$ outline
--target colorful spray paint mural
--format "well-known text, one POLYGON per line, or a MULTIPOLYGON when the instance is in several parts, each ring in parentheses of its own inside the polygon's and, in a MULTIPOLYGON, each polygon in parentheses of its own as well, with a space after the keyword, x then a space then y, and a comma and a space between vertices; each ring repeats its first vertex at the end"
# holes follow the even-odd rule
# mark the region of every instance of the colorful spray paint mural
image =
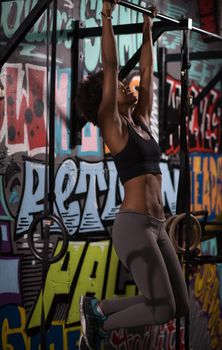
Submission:
MULTIPOLYGON (((54 211, 63 221, 69 233, 69 245, 66 254, 59 262, 50 265, 47 272, 45 288, 42 296, 42 264, 32 255, 27 240, 32 221, 44 208, 45 157, 47 140, 47 110, 46 106, 47 78, 46 60, 47 28, 47 18, 46 13, 38 20, 33 29, 4 66, 1 75, 5 96, 0 103, 0 349, 27 350, 39 350, 40 338, 41 310, 43 303, 45 308, 47 349, 74 350, 78 348, 79 324, 78 302, 81 294, 94 293, 99 299, 135 295, 139 293, 129 274, 120 263, 112 246, 111 232, 114 218, 123 197, 123 188, 118 178, 112 158, 103 142, 98 128, 88 123, 82 130, 82 144, 72 149, 70 145, 70 120, 76 117, 70 114, 70 99, 71 71, 70 56, 71 40, 70 35, 74 20, 80 19, 87 26, 100 26, 101 1, 94 0, 68 1, 59 1, 57 38, 58 46, 56 81, 56 91, 55 192, 56 196, 54 211)), ((193 211, 208 210, 208 220, 216 220, 222 213, 222 183, 221 122, 220 89, 216 85, 193 112, 190 123, 190 134, 191 150, 190 157, 192 190, 191 205, 193 211)), ((191 287, 190 300, 191 345, 194 350, 221 349, 222 343, 221 335, 222 327, 221 305, 222 295, 221 282, 222 277, 220 265, 204 265, 190 280, 191 287)), ((124 329, 113 331, 110 342, 105 348, 120 350, 169 350, 175 348, 175 321, 160 327, 146 327, 130 330, 124 329)), ((175 214, 179 174, 179 126, 167 137, 166 150, 162 153, 161 168, 163 175, 162 192, 166 213, 175 214)), ((19 1, 1 3, 1 29, 0 46, 4 46, 37 2, 31 0, 19 1)), ((221 61, 193 62, 190 70, 191 84, 190 88, 196 96, 221 67, 221 61)), ((173 123, 178 118, 180 99, 179 65, 175 70, 170 65, 167 80, 167 109, 173 123)), ((100 38, 84 39, 81 66, 82 76, 101 67, 100 38)), ((141 44, 141 35, 121 35, 117 37, 120 64, 122 67, 141 44)), ((132 23, 143 20, 141 15, 120 6, 114 14, 113 24, 132 23)), ((188 10, 183 8, 185 2, 159 1, 159 9, 175 18, 186 14, 188 10)), ((171 32, 160 37, 159 44, 177 53, 180 49, 180 33, 171 32)), ((154 102, 152 128, 154 134, 158 139, 158 70, 155 66, 154 102)), ((191 45, 197 50, 207 50, 211 46, 192 32, 191 45)), ((202 253, 217 253, 216 238, 202 243, 202 253)), ((135 89, 139 82, 138 73, 136 68, 129 77, 129 82, 135 89)), ((52 244, 56 254, 61 247, 61 242, 54 238, 52 244)), ((183 341, 184 326, 181 322, 181 350, 185 347, 183 341)), ((192 2, 194 18, 197 5, 192 2)), ((142 5, 143 1, 135 0, 134 2, 142 5)))

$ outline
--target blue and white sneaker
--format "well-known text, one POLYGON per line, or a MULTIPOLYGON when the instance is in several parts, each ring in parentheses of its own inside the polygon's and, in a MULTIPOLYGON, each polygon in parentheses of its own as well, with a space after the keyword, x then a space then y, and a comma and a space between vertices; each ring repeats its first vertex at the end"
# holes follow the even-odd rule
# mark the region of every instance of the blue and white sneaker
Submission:
POLYGON ((108 337, 108 333, 104 332, 101 328, 102 324, 108 318, 97 310, 98 300, 94 297, 89 297, 81 296, 80 301, 80 316, 82 335, 87 346, 89 350, 100 350, 101 341, 108 337))
POLYGON ((81 335, 79 341, 79 350, 89 350, 89 347, 88 347, 84 338, 83 335, 81 335))

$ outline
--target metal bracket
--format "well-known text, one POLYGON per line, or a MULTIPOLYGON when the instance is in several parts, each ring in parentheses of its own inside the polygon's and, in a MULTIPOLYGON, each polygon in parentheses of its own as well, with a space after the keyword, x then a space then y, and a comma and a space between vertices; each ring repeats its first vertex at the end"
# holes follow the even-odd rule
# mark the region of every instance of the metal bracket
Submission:
POLYGON ((183 29, 192 30, 193 26, 192 25, 192 19, 190 18, 183 18, 181 19, 180 20, 180 25, 182 28, 180 29, 183 29))

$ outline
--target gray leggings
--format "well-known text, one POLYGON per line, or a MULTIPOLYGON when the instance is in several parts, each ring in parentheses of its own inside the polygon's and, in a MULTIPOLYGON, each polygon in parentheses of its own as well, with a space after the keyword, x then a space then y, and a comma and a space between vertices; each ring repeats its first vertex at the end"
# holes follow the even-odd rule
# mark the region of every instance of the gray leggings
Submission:
POLYGON ((112 235, 115 249, 120 260, 131 273, 134 281, 142 294, 134 297, 122 298, 107 300, 103 300, 101 304, 104 312, 108 317, 103 326, 106 331, 124 327, 133 327, 145 325, 153 325, 162 324, 172 320, 175 316, 179 317, 183 316, 188 312, 189 306, 189 301, 186 284, 184 280, 183 273, 176 254, 165 229, 165 220, 160 220, 152 216, 132 211, 120 211, 117 215, 114 223, 112 235))

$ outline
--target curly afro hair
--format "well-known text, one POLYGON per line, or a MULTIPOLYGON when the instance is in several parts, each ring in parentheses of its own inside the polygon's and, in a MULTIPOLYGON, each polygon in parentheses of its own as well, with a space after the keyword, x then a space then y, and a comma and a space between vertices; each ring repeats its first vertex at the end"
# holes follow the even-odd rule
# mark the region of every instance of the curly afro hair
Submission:
POLYGON ((91 122, 95 125, 98 125, 98 112, 102 97, 103 75, 103 71, 100 71, 94 74, 89 74, 84 81, 80 83, 77 91, 76 102, 77 110, 83 114, 83 118, 90 122, 91 122))

